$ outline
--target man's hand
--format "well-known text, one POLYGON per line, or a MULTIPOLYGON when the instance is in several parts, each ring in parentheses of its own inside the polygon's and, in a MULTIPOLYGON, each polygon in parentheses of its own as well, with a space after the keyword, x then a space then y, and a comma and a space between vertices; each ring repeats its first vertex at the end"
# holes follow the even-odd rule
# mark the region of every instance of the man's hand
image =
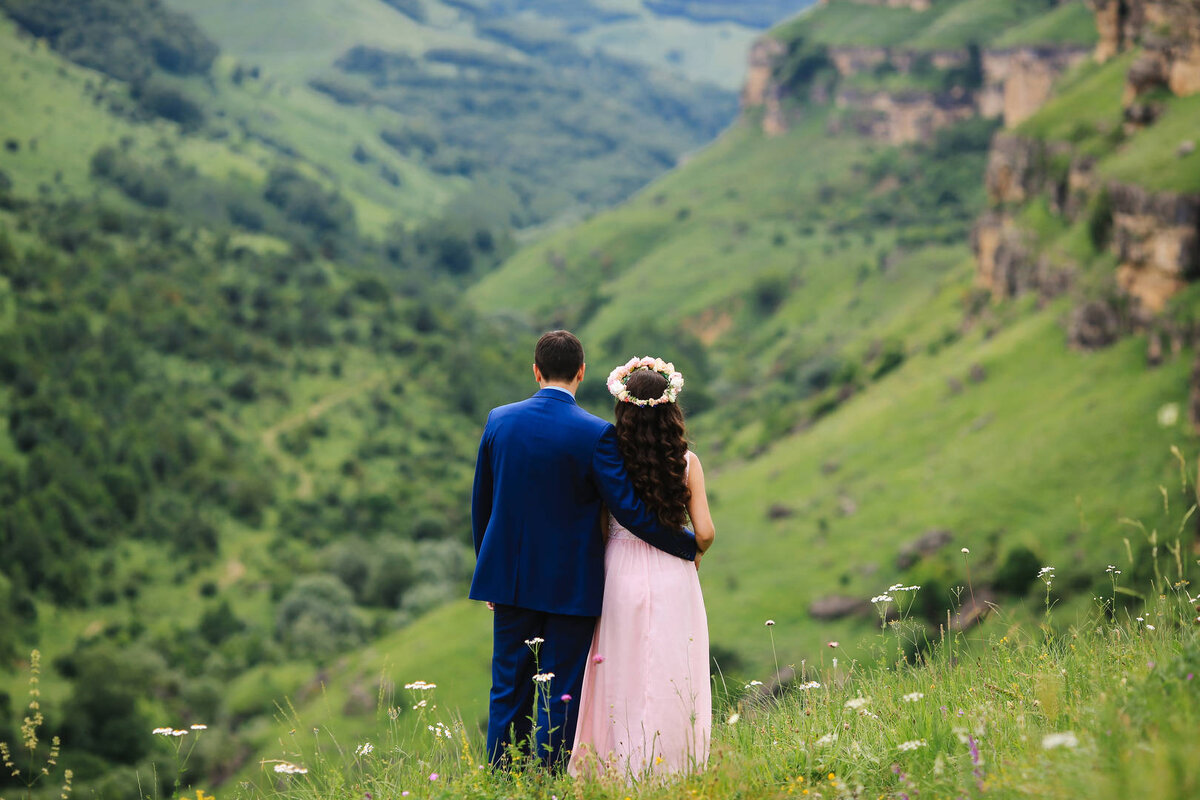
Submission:
POLYGON ((487 600, 486 605, 489 611, 494 611, 495 609, 495 604, 492 602, 488 601, 487 600))

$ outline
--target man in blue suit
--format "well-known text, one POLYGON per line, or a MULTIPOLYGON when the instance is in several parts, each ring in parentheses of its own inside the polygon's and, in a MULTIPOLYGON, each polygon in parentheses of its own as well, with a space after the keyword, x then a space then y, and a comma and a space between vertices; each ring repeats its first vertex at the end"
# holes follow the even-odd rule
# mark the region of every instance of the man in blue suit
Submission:
POLYGON ((599 520, 604 506, 624 526, 651 545, 684 559, 694 560, 697 550, 693 533, 664 526, 637 497, 619 452, 614 427, 577 406, 574 394, 586 371, 581 342, 568 331, 552 331, 541 336, 535 350, 534 376, 541 389, 530 399, 494 409, 489 415, 480 445, 473 488, 472 523, 477 561, 469 597, 487 602, 494 612, 494 639, 487 747, 492 764, 502 763, 509 745, 525 743, 533 731, 530 720, 537 697, 535 746, 537 757, 552 767, 561 766, 574 740, 579 696, 596 618, 601 612, 604 581, 604 542, 599 520))

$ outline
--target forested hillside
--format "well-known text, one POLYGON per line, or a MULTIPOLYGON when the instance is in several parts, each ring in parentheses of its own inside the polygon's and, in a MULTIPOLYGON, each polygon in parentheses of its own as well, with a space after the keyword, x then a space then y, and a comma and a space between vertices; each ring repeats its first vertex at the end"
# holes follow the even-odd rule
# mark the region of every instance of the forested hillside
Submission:
POLYGON ((0 643, 6 676, 0 689, 0 740, 14 742, 16 708, 23 705, 22 666, 34 646, 43 652, 44 715, 81 793, 124 797, 141 781, 148 792, 170 791, 170 777, 153 767, 169 752, 144 735, 163 718, 203 719, 220 738, 197 754, 196 771, 219 782, 250 758, 256 744, 248 732, 272 718, 276 702, 310 679, 312 669, 456 596, 471 567, 465 508, 479 418, 489 405, 522 391, 523 381, 508 368, 524 329, 478 319, 458 298, 464 281, 494 264, 510 246, 507 230, 439 216, 436 206, 454 187, 400 159, 365 162, 356 176, 352 140, 324 150, 335 129, 314 124, 274 140, 275 124, 298 121, 287 103, 258 105, 255 70, 222 61, 217 46, 190 21, 153 1, 141 3, 8 4, 0 26, 4 108, 0 162, 0 397, 5 423, 0 443, 0 643), (239 693, 228 687, 278 673, 302 676, 299 682, 239 693), (392 205, 379 171, 390 167, 408 200, 392 205))

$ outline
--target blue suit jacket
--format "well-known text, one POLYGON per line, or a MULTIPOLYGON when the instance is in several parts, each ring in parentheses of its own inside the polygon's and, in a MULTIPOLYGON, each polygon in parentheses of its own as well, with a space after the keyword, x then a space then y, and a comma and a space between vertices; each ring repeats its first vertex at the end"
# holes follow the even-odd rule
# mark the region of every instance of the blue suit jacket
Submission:
POLYGON ((590 616, 600 615, 604 582, 604 543, 599 523, 602 506, 606 506, 615 519, 649 544, 680 558, 693 560, 697 551, 693 533, 664 526, 637 497, 619 452, 613 425, 579 408, 569 393, 545 388, 529 399, 494 409, 489 415, 480 446, 473 489, 472 520, 477 562, 470 592, 470 598, 551 613, 590 616))

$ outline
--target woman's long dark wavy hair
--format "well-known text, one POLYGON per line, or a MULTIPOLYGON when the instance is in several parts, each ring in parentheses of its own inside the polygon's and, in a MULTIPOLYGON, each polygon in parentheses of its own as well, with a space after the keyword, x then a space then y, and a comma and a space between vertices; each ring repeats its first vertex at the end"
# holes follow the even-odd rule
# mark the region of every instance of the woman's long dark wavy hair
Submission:
MULTIPOLYGON (((688 447, 683 413, 677 403, 664 403, 649 408, 618 401, 615 411, 618 446, 637 494, 657 516, 664 525, 681 528, 687 524, 691 494, 685 479, 688 447)), ((629 375, 625 384, 631 395, 639 399, 653 399, 662 396, 668 385, 664 376, 650 369, 639 369, 629 375)))

